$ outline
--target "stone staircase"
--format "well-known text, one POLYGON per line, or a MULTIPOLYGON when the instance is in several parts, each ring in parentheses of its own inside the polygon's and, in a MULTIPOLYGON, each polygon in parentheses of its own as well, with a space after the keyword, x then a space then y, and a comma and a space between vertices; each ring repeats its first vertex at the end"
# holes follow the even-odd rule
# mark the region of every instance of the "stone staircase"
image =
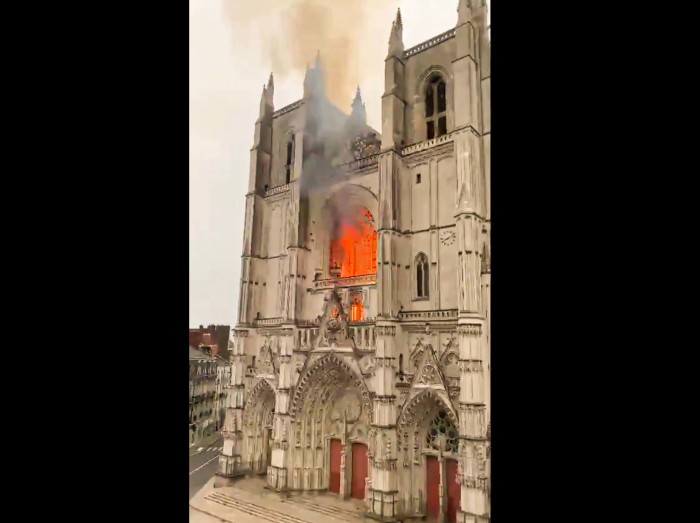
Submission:
POLYGON ((278 501, 266 496, 264 498, 258 495, 253 501, 248 497, 249 492, 239 490, 235 495, 230 495, 219 492, 212 492, 203 499, 247 515, 256 520, 277 523, 308 523, 322 520, 326 523, 358 523, 362 521, 361 512, 327 504, 316 503, 310 499, 300 496, 291 497, 282 501, 278 501))
POLYGON ((325 516, 329 516, 337 520, 353 523, 357 523, 358 521, 362 521, 361 513, 346 509, 330 505, 320 504, 312 502, 310 499, 299 496, 289 498, 284 502, 287 504, 296 504, 308 510, 321 514, 325 516))
POLYGON ((276 523, 308 523, 308 521, 304 520, 274 509, 268 508, 262 506, 240 498, 236 498, 220 493, 215 492, 207 495, 204 499, 238 511, 251 516, 258 520, 276 523))

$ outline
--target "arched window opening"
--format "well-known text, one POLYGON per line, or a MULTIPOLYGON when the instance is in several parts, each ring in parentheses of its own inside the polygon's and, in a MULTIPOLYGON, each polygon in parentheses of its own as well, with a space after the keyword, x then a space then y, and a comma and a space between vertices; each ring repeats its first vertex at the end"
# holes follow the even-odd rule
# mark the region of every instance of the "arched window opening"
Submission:
POLYGON ((399 374, 402 375, 404 374, 403 365, 403 354, 400 354, 399 359, 399 374))
POLYGON ((427 139, 432 139, 438 137, 447 133, 447 126, 446 113, 447 107, 446 84, 444 80, 439 76, 435 76, 426 88, 425 99, 425 109, 427 132, 427 139))
POLYGON ((429 266, 427 256, 423 253, 419 253, 416 257, 415 261, 416 281, 416 298, 425 298, 429 297, 429 266))
POLYGON ((441 444, 445 444, 443 450, 446 452, 456 453, 458 449, 458 432, 445 410, 440 410, 437 415, 433 420, 426 436, 426 442, 428 447, 439 451, 441 444))
POLYGON ((330 257, 330 271, 332 275, 343 278, 375 274, 377 269, 377 234, 374 219, 369 210, 363 208, 361 219, 355 224, 344 223, 339 226, 338 238, 331 242, 330 257))
POLYGON ((286 184, 290 183, 294 160, 294 150, 295 140, 293 134, 291 138, 287 143, 286 155, 285 172, 285 182, 286 184))
POLYGON ((364 306, 360 297, 355 297, 351 305, 351 321, 356 322, 363 321, 363 316, 364 306))

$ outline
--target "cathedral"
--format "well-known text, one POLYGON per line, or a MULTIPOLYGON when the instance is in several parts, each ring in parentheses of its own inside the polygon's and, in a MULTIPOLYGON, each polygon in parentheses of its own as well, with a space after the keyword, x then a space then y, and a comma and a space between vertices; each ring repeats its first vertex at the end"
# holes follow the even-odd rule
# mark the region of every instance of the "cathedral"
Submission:
POLYGON ((414 518, 445 523, 485 522, 490 517, 490 46, 485 0, 459 0, 455 27, 413 47, 404 49, 400 11, 392 25, 386 58, 381 131, 369 127, 359 87, 348 115, 327 99, 322 52, 307 69, 302 99, 275 111, 273 76, 263 89, 250 159, 238 315, 230 348, 232 371, 216 487, 230 485, 243 476, 262 475, 268 490, 290 495, 315 492, 362 500, 365 520, 406 521, 414 518))

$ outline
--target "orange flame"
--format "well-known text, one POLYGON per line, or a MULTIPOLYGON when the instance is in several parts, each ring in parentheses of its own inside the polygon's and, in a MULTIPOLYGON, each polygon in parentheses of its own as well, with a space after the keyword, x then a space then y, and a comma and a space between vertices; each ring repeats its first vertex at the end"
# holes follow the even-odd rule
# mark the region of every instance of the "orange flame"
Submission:
POLYGON ((369 212, 365 211, 366 222, 357 226, 343 224, 340 238, 333 242, 331 248, 331 266, 336 265, 340 267, 340 277, 342 278, 375 274, 377 269, 377 234, 372 225, 372 218, 369 212))

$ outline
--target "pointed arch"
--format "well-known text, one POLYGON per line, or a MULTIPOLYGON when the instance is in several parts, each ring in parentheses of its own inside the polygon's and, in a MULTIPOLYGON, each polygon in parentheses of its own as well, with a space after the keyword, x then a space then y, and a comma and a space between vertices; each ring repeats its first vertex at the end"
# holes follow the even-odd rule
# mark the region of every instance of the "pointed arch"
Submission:
POLYGON ((249 422, 261 407, 265 406, 269 407, 270 403, 272 403, 272 410, 274 411, 276 396, 275 388, 265 379, 260 379, 256 385, 252 389, 246 401, 244 409, 244 423, 249 422))
POLYGON ((362 406, 366 410, 370 423, 373 419, 373 407, 369 391, 361 375, 356 371, 342 358, 332 353, 323 356, 310 365, 302 374, 297 383, 291 402, 290 415, 293 420, 297 417, 307 399, 313 391, 328 393, 337 382, 355 386, 358 390, 362 399, 362 406))
POLYGON ((420 251, 414 258, 414 299, 425 299, 430 297, 430 267, 429 260, 426 254, 420 251))
POLYGON ((427 415, 433 411, 442 409, 446 412, 447 417, 454 426, 459 427, 459 420, 458 415, 445 392, 432 389, 428 389, 415 394, 402 408, 399 415, 397 424, 401 432, 407 431, 411 431, 423 421, 427 415))

